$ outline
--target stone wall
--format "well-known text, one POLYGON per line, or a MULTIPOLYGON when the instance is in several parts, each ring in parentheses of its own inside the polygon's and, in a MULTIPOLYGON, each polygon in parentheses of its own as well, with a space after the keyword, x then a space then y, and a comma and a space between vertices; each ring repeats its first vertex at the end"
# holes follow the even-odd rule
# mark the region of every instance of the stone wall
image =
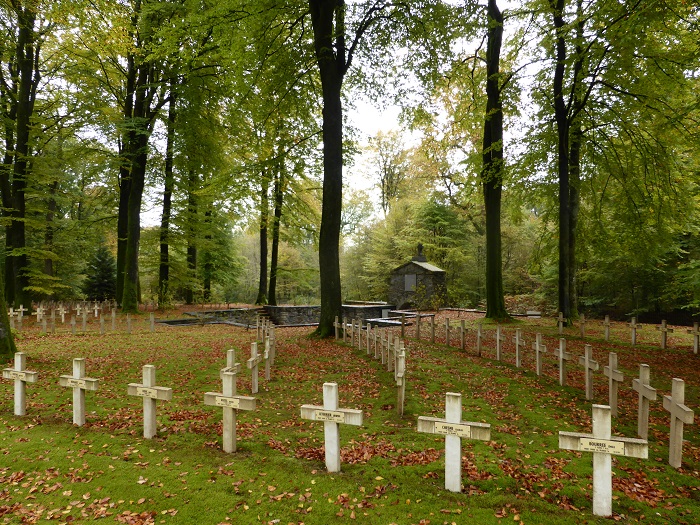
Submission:
MULTIPOLYGON (((320 306, 271 306, 267 305, 265 309, 273 323, 279 326, 301 326, 318 324, 320 319, 320 306)), ((368 305, 342 305, 342 315, 349 320, 359 320, 364 323, 367 319, 379 318, 388 316, 388 311, 394 307, 391 305, 375 303, 368 305)))

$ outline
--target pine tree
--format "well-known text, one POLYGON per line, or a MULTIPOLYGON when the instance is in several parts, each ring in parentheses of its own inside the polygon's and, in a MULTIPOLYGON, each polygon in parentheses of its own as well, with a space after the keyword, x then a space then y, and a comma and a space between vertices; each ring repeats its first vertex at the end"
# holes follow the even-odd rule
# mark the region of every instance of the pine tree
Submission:
POLYGON ((103 300, 114 299, 116 296, 116 260, 105 245, 100 245, 86 269, 87 276, 83 287, 83 291, 88 299, 93 300, 103 300))

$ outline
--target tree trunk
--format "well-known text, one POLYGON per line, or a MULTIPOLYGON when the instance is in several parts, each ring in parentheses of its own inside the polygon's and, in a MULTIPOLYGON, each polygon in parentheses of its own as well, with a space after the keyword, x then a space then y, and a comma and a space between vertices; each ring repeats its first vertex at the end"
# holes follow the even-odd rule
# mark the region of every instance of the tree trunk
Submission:
POLYGON ((259 239, 260 256, 259 265, 259 280, 258 293, 255 304, 262 305, 266 304, 267 300, 266 296, 267 288, 267 269, 268 243, 267 236, 269 209, 269 195, 268 197, 269 184, 268 173, 263 173, 261 179, 261 193, 259 239))
POLYGON ((322 212, 319 242, 321 308, 319 325, 315 333, 320 337, 328 337, 334 334, 333 322, 336 316, 340 317, 342 308, 339 257, 339 249, 342 203, 342 143, 343 139, 341 91, 343 79, 348 65, 345 60, 344 23, 345 5, 342 0, 333 1, 309 0, 314 36, 315 51, 322 85, 323 113, 322 136, 324 148, 323 153, 324 178, 323 183, 322 212))
POLYGON ((130 174, 130 192, 128 204, 128 226, 125 261, 124 280, 124 290, 122 300, 122 310, 126 312, 137 313, 140 300, 139 273, 138 261, 140 234, 140 212, 145 182, 145 174, 147 158, 148 136, 142 133, 138 138, 138 152, 130 174))
MULTIPOLYGON (((57 209, 57 205, 55 197, 58 189, 58 181, 54 181, 50 187, 47 205, 46 222, 46 226, 44 238, 44 249, 49 252, 53 252, 54 244, 54 220, 57 209)), ((50 277, 54 277, 54 272, 53 259, 50 257, 45 257, 44 262, 44 268, 43 273, 50 277)))
POLYGON ((570 270, 570 218, 569 141, 569 125, 568 114, 563 89, 565 71, 566 47, 564 32, 566 24, 563 17, 565 0, 549 0, 553 11, 553 20, 556 33, 556 62, 553 86, 554 107, 558 138, 557 157, 559 189, 559 274, 558 278, 559 294, 558 306, 567 322, 571 321, 570 270))
POLYGON ((197 243, 196 239, 197 233, 197 221, 198 205, 196 193, 198 189, 198 176, 194 170, 190 170, 188 181, 188 189, 187 234, 187 258, 188 278, 185 293, 185 300, 186 304, 193 304, 195 299, 195 290, 197 263, 197 243))
POLYGON ((273 305, 277 305, 276 293, 279 246, 280 228, 284 195, 284 186, 285 182, 284 171, 284 160, 282 160, 276 175, 274 187, 273 191, 275 207, 274 212, 274 217, 272 225, 272 240, 269 287, 268 300, 268 304, 273 305))
MULTIPOLYGON (((3 294, 0 293, 0 363, 5 363, 9 362, 17 351, 10 327, 8 312, 8 307, 3 294)), ((2 273, 0 273, 0 289, 4 288, 4 281, 2 273)))
POLYGON ((212 282, 213 266, 211 251, 212 247, 212 218, 211 206, 208 206, 204 214, 204 230, 206 231, 204 244, 205 250, 201 257, 203 262, 202 274, 203 282, 203 294, 205 303, 210 303, 212 298, 211 287, 212 282))
POLYGON ((500 54, 503 31, 503 18, 495 0, 489 0, 488 5, 487 81, 486 87, 487 99, 484 132, 482 178, 486 219, 486 299, 487 307, 486 318, 503 319, 508 316, 503 295, 501 239, 501 226, 500 222, 503 172, 503 124, 502 105, 500 97, 500 54))
POLYGON ((164 305, 168 300, 169 274, 170 261, 169 260, 169 241, 170 233, 169 229, 172 209, 172 195, 174 188, 174 177, 173 168, 176 109, 176 96, 171 83, 168 117, 167 122, 166 155, 165 159, 164 178, 163 207, 160 230, 160 257, 158 291, 158 298, 159 306, 164 305))

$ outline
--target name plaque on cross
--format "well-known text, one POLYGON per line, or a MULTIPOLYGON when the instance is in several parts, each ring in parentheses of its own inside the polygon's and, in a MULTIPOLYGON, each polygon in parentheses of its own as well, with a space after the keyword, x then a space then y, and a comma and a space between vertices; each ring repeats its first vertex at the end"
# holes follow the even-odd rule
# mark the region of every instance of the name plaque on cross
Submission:
POLYGON ((453 435, 469 439, 471 438, 471 427, 467 425, 455 424, 450 423, 436 422, 434 428, 435 434, 448 435, 453 435))
POLYGON ((329 421, 339 423, 345 423, 345 415, 341 412, 334 411, 316 410, 315 412, 314 419, 317 421, 329 421))
POLYGON ((596 452, 617 455, 625 455, 625 448, 624 443, 606 440, 599 440, 588 438, 581 438, 579 441, 579 451, 596 452))

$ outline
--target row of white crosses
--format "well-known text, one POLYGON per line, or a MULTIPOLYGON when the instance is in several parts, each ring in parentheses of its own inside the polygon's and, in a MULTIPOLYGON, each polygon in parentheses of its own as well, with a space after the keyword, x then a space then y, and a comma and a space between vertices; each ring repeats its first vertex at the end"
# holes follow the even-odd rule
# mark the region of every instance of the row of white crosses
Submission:
MULTIPOLYGON (((65 325, 65 316, 67 312, 62 306, 57 309, 52 309, 50 318, 45 313, 43 307, 40 306, 36 309, 37 323, 41 325, 43 332, 48 333, 48 332, 55 333, 56 327, 56 312, 61 316, 61 322, 65 325)), ((10 324, 10 328, 22 330, 22 322, 23 316, 17 314, 11 308, 8 313, 10 324), (17 315, 19 323, 15 324, 15 317, 17 315)), ((78 317, 81 318, 82 332, 87 332, 88 310, 86 309, 80 310, 80 306, 78 306, 78 317)), ((99 315, 96 310, 95 320, 99 318, 99 328, 100 334, 105 334, 105 319, 104 315, 99 315)), ((117 330, 116 310, 112 308, 111 315, 111 329, 113 332, 117 330)), ((74 336, 77 330, 76 315, 71 315, 70 320, 71 331, 74 336)), ((151 332, 155 332, 155 320, 154 313, 151 312, 148 320, 151 332)), ((132 320, 130 314, 126 314, 126 325, 127 333, 131 333, 132 329, 132 320)), ((21 314, 22 310, 21 307, 17 312, 21 314)))
POLYGON ((389 330, 380 329, 376 326, 372 327, 371 323, 367 323, 363 333, 363 328, 360 321, 352 320, 349 324, 345 318, 341 325, 336 317, 334 324, 336 340, 340 339, 340 333, 342 329, 344 342, 348 342, 362 351, 363 345, 366 350, 366 354, 372 356, 376 359, 380 359, 382 364, 387 366, 387 372, 393 372, 397 390, 397 399, 396 408, 399 415, 404 415, 406 380, 406 351, 404 341, 398 337, 394 337, 393 333, 389 330), (374 352, 371 351, 373 343, 374 352))

